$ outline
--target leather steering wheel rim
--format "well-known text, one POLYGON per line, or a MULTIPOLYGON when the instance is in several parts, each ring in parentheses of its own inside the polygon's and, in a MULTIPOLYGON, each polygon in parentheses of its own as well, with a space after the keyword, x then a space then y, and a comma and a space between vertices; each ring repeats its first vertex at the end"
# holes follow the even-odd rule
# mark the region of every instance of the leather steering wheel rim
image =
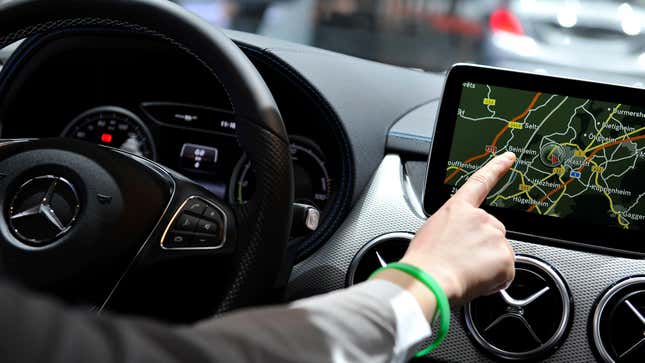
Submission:
POLYGON ((107 28, 137 32, 163 39, 191 55, 211 71, 223 85, 237 119, 238 142, 254 166, 258 182, 255 194, 246 206, 236 208, 239 240, 233 259, 234 272, 216 311, 222 312, 258 302, 274 286, 286 261, 286 252, 291 224, 293 197, 293 174, 287 134, 280 113, 271 93, 256 69, 240 49, 220 31, 176 4, 162 0, 15 0, 0 6, 0 48, 27 37, 65 29, 107 28))

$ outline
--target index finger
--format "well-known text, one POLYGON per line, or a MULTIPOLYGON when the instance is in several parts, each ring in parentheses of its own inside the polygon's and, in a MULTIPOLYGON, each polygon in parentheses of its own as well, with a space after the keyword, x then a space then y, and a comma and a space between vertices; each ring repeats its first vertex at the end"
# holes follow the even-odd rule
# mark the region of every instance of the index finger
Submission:
POLYGON ((507 152, 492 159, 480 169, 470 176, 466 183, 460 188, 454 196, 463 200, 471 204, 476 207, 479 207, 489 193, 515 162, 516 158, 514 153, 507 152))

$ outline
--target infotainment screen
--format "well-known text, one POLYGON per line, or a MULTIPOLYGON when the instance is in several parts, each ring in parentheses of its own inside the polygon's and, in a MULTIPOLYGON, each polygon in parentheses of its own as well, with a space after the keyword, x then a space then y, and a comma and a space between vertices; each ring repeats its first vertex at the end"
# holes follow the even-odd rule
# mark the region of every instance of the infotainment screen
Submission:
POLYGON ((461 65, 454 68, 448 78, 437 124, 430 163, 425 202, 427 212, 432 212, 444 202, 477 170, 496 155, 510 150, 517 155, 517 162, 484 201, 484 207, 502 219, 513 231, 602 247, 639 252, 645 251, 645 238, 638 237, 645 229, 645 95, 638 89, 471 66, 461 65))

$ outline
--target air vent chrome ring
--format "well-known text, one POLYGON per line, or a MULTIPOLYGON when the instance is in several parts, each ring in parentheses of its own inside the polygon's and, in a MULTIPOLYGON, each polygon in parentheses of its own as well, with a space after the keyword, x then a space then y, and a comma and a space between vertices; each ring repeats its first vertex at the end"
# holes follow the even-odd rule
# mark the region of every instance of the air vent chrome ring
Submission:
POLYGON ((347 275, 346 281, 346 285, 350 286, 363 281, 374 271, 384 264, 398 261, 406 251, 410 241, 414 238, 414 234, 407 232, 392 232, 381 235, 370 241, 359 250, 351 262, 347 275), (365 261, 368 256, 374 261, 365 261))
POLYGON ((645 276, 633 276, 622 280, 611 286, 602 294, 596 304, 591 321, 591 337, 596 350, 600 358, 606 362, 621 362, 642 361, 642 354, 645 350, 645 276), (616 325, 616 328, 620 328, 620 334, 628 334, 622 337, 611 333, 612 325, 616 325), (630 322, 621 321, 613 321, 620 318, 621 308, 623 317, 629 317, 630 322), (620 343, 623 347, 618 347, 616 343, 620 343))
POLYGON ((499 359, 516 361, 540 359, 550 354, 560 346, 566 336, 572 320, 573 308, 573 301, 567 284, 558 272, 545 262, 533 257, 518 255, 516 259, 516 279, 508 289, 493 295, 476 299, 464 307, 464 317, 467 329, 475 343, 485 351, 499 359), (512 329, 507 332, 505 328, 512 329))

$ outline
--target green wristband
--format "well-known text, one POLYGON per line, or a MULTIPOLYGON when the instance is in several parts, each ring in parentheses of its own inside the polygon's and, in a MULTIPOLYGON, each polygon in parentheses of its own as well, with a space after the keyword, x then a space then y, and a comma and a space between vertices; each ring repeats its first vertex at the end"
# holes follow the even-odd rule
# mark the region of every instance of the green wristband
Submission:
POLYGON ((425 285, 435 295, 437 303, 437 311, 434 315, 439 314, 440 322, 440 327, 435 340, 430 345, 418 352, 417 351, 416 357, 421 357, 426 355, 440 345, 445 338, 448 332, 450 324, 450 307, 448 299, 444 291, 434 278, 418 267, 406 263, 394 262, 380 268, 373 273, 370 278, 374 276, 378 273, 386 269, 395 269, 403 272, 413 277, 425 285))

